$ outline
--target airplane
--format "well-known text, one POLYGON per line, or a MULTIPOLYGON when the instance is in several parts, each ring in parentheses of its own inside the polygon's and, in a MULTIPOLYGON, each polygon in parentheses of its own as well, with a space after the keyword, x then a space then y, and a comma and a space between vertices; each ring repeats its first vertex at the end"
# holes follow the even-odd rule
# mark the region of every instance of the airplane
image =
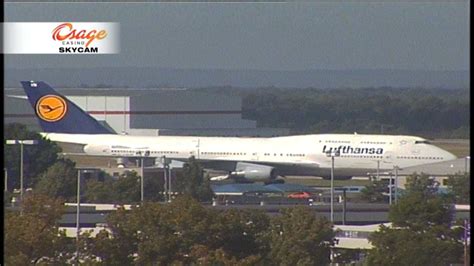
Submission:
POLYGON ((53 141, 83 145, 83 150, 86 155, 124 158, 135 157, 163 157, 184 162, 192 156, 206 169, 223 170, 228 174, 211 178, 214 181, 233 179, 239 182, 276 182, 278 176, 318 176, 326 179, 330 179, 332 168, 334 179, 349 179, 355 176, 365 176, 376 171, 389 171, 395 167, 402 168, 457 159, 454 155, 432 144, 426 139, 417 136, 361 134, 316 134, 287 136, 264 138, 238 137, 165 136, 137 136, 116 134, 105 127, 75 104, 42 81, 21 81, 22 85, 43 130, 42 135, 53 141))

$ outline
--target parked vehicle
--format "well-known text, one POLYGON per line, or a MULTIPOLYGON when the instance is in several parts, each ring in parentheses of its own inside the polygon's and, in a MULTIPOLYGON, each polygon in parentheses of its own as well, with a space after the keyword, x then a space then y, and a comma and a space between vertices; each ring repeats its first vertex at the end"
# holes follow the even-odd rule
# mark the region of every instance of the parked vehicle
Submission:
POLYGON ((299 199, 308 199, 313 197, 313 195, 307 192, 295 192, 290 194, 289 193, 288 198, 299 199))

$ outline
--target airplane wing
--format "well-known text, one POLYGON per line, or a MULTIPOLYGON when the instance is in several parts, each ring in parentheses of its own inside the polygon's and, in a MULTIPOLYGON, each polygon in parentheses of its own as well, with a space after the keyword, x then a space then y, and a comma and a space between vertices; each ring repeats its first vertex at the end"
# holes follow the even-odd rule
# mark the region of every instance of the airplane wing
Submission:
POLYGON ((198 158, 199 163, 205 168, 214 170, 235 171, 238 164, 241 163, 254 165, 257 167, 261 166, 264 167, 274 168, 279 175, 286 175, 290 173, 294 175, 299 173, 303 175, 312 172, 316 169, 320 168, 320 164, 313 161, 299 161, 298 163, 276 162, 269 162, 261 161, 257 162, 253 161, 248 161, 240 160, 242 161, 235 160, 231 161, 227 159, 228 160, 221 160, 217 159, 209 160, 199 160, 198 158))

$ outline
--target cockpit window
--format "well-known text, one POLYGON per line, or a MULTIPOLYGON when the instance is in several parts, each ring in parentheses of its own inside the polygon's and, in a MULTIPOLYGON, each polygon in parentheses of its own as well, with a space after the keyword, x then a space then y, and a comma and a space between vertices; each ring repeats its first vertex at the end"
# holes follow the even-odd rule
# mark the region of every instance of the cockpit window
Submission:
POLYGON ((425 140, 421 141, 415 141, 415 144, 431 144, 429 141, 425 140))

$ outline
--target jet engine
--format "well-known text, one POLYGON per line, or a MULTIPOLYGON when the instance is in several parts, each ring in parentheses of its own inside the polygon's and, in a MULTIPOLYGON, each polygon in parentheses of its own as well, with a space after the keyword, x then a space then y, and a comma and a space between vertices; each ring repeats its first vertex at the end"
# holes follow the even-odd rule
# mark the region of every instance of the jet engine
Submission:
POLYGON ((237 162, 235 171, 230 173, 230 177, 237 179, 243 179, 254 182, 263 181, 268 181, 276 179, 277 175, 275 169, 272 167, 264 165, 253 164, 249 163, 237 162))
POLYGON ((128 161, 129 160, 125 157, 120 157, 116 159, 117 167, 120 168, 126 168, 128 161))

